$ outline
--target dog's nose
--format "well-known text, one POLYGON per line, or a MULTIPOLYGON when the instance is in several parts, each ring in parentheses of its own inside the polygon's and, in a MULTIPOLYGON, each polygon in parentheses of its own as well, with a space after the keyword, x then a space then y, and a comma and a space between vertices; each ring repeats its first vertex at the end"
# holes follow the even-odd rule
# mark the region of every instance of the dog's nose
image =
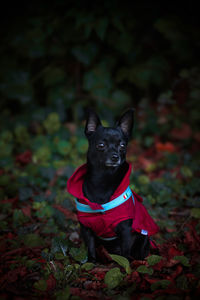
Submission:
POLYGON ((113 154, 112 156, 112 160, 113 162, 117 162, 119 160, 119 156, 117 154, 113 154))

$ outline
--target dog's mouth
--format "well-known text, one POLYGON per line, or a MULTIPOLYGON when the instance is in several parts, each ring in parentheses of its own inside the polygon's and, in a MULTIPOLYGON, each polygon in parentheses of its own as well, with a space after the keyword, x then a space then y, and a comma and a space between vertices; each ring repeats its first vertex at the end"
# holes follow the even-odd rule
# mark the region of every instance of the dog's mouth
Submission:
POLYGON ((120 163, 106 163, 105 166, 108 167, 115 167, 113 168, 118 167, 120 166, 120 163))

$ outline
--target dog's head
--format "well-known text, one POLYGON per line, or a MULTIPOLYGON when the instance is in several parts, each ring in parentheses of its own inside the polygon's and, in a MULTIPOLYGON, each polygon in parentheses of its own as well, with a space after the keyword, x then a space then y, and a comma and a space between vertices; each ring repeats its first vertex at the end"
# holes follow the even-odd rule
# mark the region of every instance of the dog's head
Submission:
POLYGON ((85 129, 85 134, 88 139, 89 143, 88 154, 88 162, 92 165, 96 167, 103 168, 114 168, 116 169, 125 162, 126 158, 126 150, 128 142, 131 136, 134 120, 134 110, 130 109, 121 116, 116 125, 116 127, 106 127, 102 126, 101 122, 97 114, 93 111, 89 111, 85 129))

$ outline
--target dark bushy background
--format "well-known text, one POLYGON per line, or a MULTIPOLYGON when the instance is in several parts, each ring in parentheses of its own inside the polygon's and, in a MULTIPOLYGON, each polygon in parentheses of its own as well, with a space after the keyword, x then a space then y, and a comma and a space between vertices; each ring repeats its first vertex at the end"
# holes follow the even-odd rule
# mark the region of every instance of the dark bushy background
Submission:
POLYGON ((191 78, 193 86, 199 75, 199 62, 198 55, 200 49, 198 15, 195 6, 183 4, 179 6, 164 3, 159 5, 152 2, 131 4, 127 2, 115 1, 56 1, 52 3, 23 2, 8 5, 2 9, 1 28, 1 68, 0 72, 1 82, 0 90, 1 94, 1 113, 8 107, 12 115, 18 112, 26 113, 30 119, 43 118, 50 111, 58 112, 62 120, 76 120, 83 119, 84 107, 93 106, 101 113, 109 118, 120 113, 125 108, 129 106, 137 106, 144 97, 149 102, 158 103, 161 93, 167 93, 170 98, 171 93, 182 85, 184 90, 192 87, 188 82, 191 78), (35 117, 32 112, 37 112, 35 117))

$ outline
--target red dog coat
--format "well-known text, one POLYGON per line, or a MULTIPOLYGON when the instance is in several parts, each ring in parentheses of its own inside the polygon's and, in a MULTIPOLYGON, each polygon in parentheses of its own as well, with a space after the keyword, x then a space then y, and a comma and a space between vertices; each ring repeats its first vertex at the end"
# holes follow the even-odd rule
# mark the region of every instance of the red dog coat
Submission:
POLYGON ((126 200, 126 194, 124 194, 128 187, 130 182, 131 164, 129 164, 129 168, 125 176, 120 184, 114 193, 109 202, 122 195, 124 199, 123 203, 111 209, 107 210, 103 212, 98 212, 99 209, 103 209, 103 205, 98 204, 90 201, 84 196, 82 188, 83 187, 84 177, 87 171, 87 166, 88 165, 84 164, 76 170, 72 176, 68 179, 67 186, 68 192, 78 199, 78 204, 83 206, 87 206, 91 212, 85 212, 78 210, 77 213, 79 222, 87 227, 91 228, 96 235, 102 238, 110 238, 116 236, 115 227, 122 221, 129 219, 133 220, 132 226, 132 230, 140 233, 147 234, 150 236, 158 232, 159 228, 158 227, 153 220, 142 203, 143 199, 133 191, 130 197, 126 200))

